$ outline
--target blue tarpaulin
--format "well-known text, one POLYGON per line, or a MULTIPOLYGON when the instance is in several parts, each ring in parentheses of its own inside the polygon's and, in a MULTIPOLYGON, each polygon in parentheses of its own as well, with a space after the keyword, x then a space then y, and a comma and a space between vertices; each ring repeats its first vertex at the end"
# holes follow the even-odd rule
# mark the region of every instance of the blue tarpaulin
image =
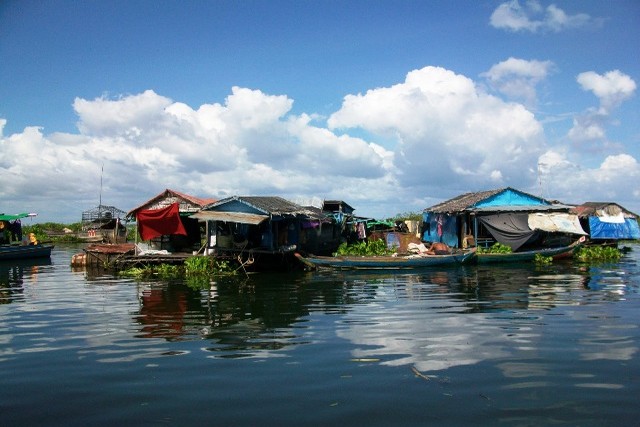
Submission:
POLYGON ((457 224, 457 217, 443 214, 437 214, 426 212, 423 215, 423 233, 422 240, 428 242, 443 242, 452 247, 458 247, 457 224))
POLYGON ((623 222, 604 222, 595 216, 590 216, 589 221, 590 235, 591 239, 640 239, 640 229, 635 218, 625 218, 623 222))

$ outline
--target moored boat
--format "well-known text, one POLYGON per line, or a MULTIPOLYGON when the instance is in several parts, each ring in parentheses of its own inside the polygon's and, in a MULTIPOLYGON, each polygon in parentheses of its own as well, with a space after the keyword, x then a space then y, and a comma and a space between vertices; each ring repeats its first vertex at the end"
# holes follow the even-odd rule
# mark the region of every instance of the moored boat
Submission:
POLYGON ((357 269, 386 270, 413 269, 425 268, 435 266, 454 265, 472 262, 475 258, 476 252, 475 248, 463 251, 457 251, 450 254, 442 255, 415 254, 409 255, 387 256, 338 256, 332 257, 308 255, 304 256, 298 253, 294 255, 308 268, 357 269))
POLYGON ((50 257, 54 245, 47 244, 29 245, 0 245, 0 261, 5 260, 25 259, 46 257, 50 257))
POLYGON ((477 260, 479 264, 513 262, 527 262, 534 261, 537 256, 551 257, 554 259, 570 258, 576 250, 584 243, 585 238, 583 237, 570 245, 557 247, 543 248, 534 250, 506 253, 477 253, 477 260))
POLYGON ((14 215, 0 214, 0 261, 5 260, 27 259, 49 257, 54 246, 49 244, 39 244, 33 233, 28 236, 23 236, 21 219, 37 215, 33 213, 22 213, 14 215))

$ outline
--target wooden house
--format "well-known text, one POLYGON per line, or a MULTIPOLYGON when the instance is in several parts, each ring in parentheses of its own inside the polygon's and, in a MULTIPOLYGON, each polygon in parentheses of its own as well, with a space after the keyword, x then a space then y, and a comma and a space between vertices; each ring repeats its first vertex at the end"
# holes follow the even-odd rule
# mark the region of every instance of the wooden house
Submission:
POLYGON ((640 229, 638 223, 638 216, 618 204, 611 202, 586 202, 578 206, 573 207, 571 212, 576 214, 580 218, 580 222, 583 227, 589 234, 590 240, 596 243, 616 243, 620 240, 633 240, 640 239, 640 229))
POLYGON ((294 260, 293 255, 295 251, 324 252, 333 248, 339 240, 339 233, 335 232, 336 221, 320 209, 299 205, 279 197, 251 196, 233 196, 208 205, 190 217, 202 221, 206 221, 208 241, 207 252, 213 253, 222 258, 226 257, 239 260, 246 264, 257 262, 262 267, 280 267, 294 260))
POLYGON ((142 240, 149 241, 154 249, 172 252, 190 252, 199 250, 202 245, 203 232, 197 219, 189 217, 204 207, 215 202, 215 199, 197 197, 169 189, 166 189, 161 193, 128 212, 126 218, 135 219, 138 232, 142 240))
POLYGON ((443 242, 452 247, 489 246, 497 242, 510 246, 513 251, 524 250, 529 248, 564 245, 575 239, 575 235, 586 235, 581 227, 576 214, 569 214, 570 206, 547 200, 506 186, 506 188, 463 194, 423 210, 422 240, 428 242, 443 242))

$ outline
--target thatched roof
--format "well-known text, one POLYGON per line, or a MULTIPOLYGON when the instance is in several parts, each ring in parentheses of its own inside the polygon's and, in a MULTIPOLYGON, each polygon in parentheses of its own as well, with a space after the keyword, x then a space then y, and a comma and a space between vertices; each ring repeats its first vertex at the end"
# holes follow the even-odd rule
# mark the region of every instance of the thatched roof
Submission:
POLYGON ((456 213, 467 209, 473 206, 477 203, 501 192, 507 188, 502 188, 500 189, 463 194, 425 209, 425 211, 436 213, 456 213))
POLYGON ((479 192, 465 193, 453 198, 435 205, 424 210, 424 212, 447 214, 457 214, 463 212, 478 212, 482 211, 486 212, 509 211, 568 211, 571 206, 563 205, 556 201, 552 201, 509 187, 479 192), (491 206, 477 207, 483 202, 487 201, 493 197, 508 192, 513 193, 525 198, 539 201, 541 204, 506 204, 502 206, 495 205, 491 206))

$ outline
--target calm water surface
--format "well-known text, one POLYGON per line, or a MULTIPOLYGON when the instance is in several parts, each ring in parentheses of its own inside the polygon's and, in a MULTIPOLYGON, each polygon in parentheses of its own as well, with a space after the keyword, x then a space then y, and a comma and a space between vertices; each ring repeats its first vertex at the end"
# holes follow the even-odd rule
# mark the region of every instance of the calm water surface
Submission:
POLYGON ((283 426, 564 425, 573 426, 638 425, 640 386, 640 265, 640 246, 635 245, 619 264, 592 266, 557 264, 543 268, 530 265, 435 269, 413 274, 305 273, 251 275, 247 280, 214 283, 209 290, 196 290, 183 283, 145 282, 72 270, 68 264, 77 247, 56 247, 50 261, 0 264, 0 411, 3 426, 90 426, 141 425, 283 426))

